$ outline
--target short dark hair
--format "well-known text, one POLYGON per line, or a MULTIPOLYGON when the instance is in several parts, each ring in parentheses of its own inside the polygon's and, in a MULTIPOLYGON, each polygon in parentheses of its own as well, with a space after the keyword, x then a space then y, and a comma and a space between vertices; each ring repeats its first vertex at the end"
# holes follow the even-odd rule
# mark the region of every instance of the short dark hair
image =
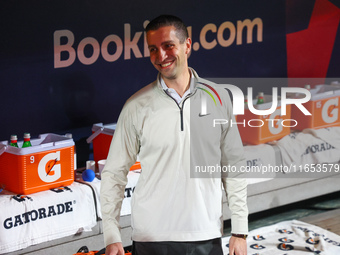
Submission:
POLYGON ((169 26, 174 26, 176 30, 176 34, 181 43, 184 43, 185 41, 189 36, 188 31, 185 25, 181 19, 175 16, 171 15, 162 15, 157 17, 150 22, 145 29, 146 32, 156 30, 162 27, 169 26))

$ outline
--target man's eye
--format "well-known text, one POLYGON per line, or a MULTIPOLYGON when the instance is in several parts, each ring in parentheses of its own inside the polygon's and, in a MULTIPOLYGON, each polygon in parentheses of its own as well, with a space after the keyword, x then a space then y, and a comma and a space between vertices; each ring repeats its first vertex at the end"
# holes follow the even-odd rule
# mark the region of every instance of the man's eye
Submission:
POLYGON ((149 52, 152 53, 150 52, 155 52, 157 50, 154 48, 149 48, 149 52))
POLYGON ((173 45, 172 44, 168 44, 167 43, 166 48, 168 48, 168 49, 173 47, 173 45))

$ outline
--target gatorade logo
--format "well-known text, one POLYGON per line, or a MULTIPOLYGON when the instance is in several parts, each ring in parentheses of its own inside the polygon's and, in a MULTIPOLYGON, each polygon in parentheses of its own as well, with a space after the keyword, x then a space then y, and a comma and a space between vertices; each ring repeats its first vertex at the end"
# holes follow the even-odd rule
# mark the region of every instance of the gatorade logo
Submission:
POLYGON ((25 195, 14 195, 12 198, 18 202, 23 202, 27 200, 33 201, 34 200, 30 197, 25 195))
POLYGON ((292 250, 295 248, 293 246, 288 244, 282 243, 280 244, 276 247, 280 250, 286 251, 288 250, 292 250))
POLYGON ((305 241, 309 244, 311 244, 315 245, 319 243, 319 240, 314 240, 313 238, 309 238, 305 241))
POLYGON ((58 151, 54 153, 50 153, 44 156, 40 161, 38 167, 38 174, 40 178, 43 182, 49 183, 53 182, 57 180, 61 177, 60 153, 60 152, 61 151, 58 151))
POLYGON ((257 250, 261 250, 267 248, 265 246, 257 244, 254 244, 250 245, 250 248, 257 250))
POLYGON ((277 240, 283 243, 291 243, 295 241, 290 239, 289 239, 285 237, 283 238, 281 238, 277 240))
POLYGON ((258 235, 257 236, 253 236, 253 239, 256 241, 261 241, 266 239, 262 236, 258 235))
POLYGON ((281 229, 277 231, 280 233, 285 234, 293 234, 293 232, 286 229, 281 229))
POLYGON ((49 189, 52 191, 56 193, 62 193, 68 191, 73 192, 72 189, 68 188, 70 187, 64 186, 66 187, 60 187, 52 189, 49 189))
POLYGON ((280 114, 281 110, 279 109, 277 109, 271 114, 269 119, 273 120, 273 123, 268 122, 268 126, 269 130, 272 134, 277 134, 281 133, 283 129, 282 120, 280 117, 282 115, 280 114))
POLYGON ((306 247, 305 247, 307 251, 312 252, 314 254, 321 254, 321 251, 318 250, 314 248, 306 247))
POLYGON ((75 204, 75 201, 67 201, 69 202, 65 202, 53 205, 46 207, 38 208, 15 215, 4 220, 3 225, 4 229, 9 229, 22 226, 31 222, 43 220, 43 219, 60 215, 73 212, 73 204, 75 204))
POLYGON ((328 123, 332 123, 338 120, 338 108, 339 98, 333 98, 327 101, 326 101, 322 109, 322 118, 324 122, 328 123))

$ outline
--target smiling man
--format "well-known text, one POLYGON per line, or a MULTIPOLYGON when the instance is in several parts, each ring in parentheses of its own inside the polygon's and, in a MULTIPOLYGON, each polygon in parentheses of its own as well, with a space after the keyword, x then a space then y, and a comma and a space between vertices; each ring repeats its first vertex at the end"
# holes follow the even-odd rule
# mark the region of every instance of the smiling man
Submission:
POLYGON ((184 92, 189 90, 190 71, 188 67, 188 60, 187 62, 188 55, 191 49, 191 40, 185 32, 183 32, 183 28, 178 28, 178 30, 173 26, 163 26, 155 30, 147 29, 147 38, 150 54, 150 59, 155 68, 158 70, 163 80, 167 87, 175 89, 179 96, 183 97, 184 92))
MULTIPOLYGON (((187 254, 200 255, 222 255, 221 238, 223 226, 222 207, 222 185, 227 193, 228 203, 231 210, 232 234, 229 244, 230 254, 246 255, 246 236, 248 231, 246 193, 247 185, 245 179, 220 176, 213 178, 193 178, 190 173, 192 164, 199 161, 201 165, 214 164, 224 166, 238 166, 245 165, 242 143, 237 128, 226 125, 214 131, 214 135, 203 138, 194 135, 196 126, 200 133, 206 122, 197 116, 201 124, 192 123, 192 110, 196 110, 193 102, 203 97, 204 90, 199 89, 199 84, 206 84, 215 90, 211 82, 201 79, 193 69, 187 66, 192 43, 185 26, 179 18, 169 15, 162 15, 151 21, 146 29, 151 62, 159 72, 157 80, 140 90, 127 101, 119 117, 107 160, 107 164, 102 172, 101 201, 106 255, 124 255, 119 228, 119 216, 129 169, 139 155, 142 171, 132 198, 132 235, 134 255, 183 255, 187 254), (193 146, 193 136, 197 146, 193 146)), ((228 94, 221 91, 221 106, 218 111, 229 118, 233 118, 231 104, 228 94)))

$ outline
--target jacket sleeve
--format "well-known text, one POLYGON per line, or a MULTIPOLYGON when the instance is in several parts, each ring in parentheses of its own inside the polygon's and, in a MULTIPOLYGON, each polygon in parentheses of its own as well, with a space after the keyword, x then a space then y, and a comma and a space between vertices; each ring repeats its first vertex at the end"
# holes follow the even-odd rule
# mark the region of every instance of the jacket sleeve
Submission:
POLYGON ((131 166, 135 163, 139 148, 139 144, 137 134, 133 123, 135 118, 129 109, 127 102, 124 107, 119 117, 114 135, 110 147, 106 164, 101 175, 101 186, 100 195, 103 229, 104 241, 106 246, 110 244, 123 241, 121 239, 119 220, 122 202, 124 197, 125 189, 127 182, 127 175, 131 166))
POLYGON ((222 181, 226 194, 229 208, 231 211, 231 232, 237 234, 248 234, 248 218, 247 195, 247 181, 245 178, 245 174, 240 173, 240 168, 247 165, 244 155, 244 149, 236 123, 235 119, 232 113, 232 107, 228 96, 226 103, 229 118, 233 124, 228 126, 223 132, 221 138, 221 147, 222 157, 221 162, 222 166, 229 166, 234 170, 229 172, 224 176, 222 176, 222 181))

